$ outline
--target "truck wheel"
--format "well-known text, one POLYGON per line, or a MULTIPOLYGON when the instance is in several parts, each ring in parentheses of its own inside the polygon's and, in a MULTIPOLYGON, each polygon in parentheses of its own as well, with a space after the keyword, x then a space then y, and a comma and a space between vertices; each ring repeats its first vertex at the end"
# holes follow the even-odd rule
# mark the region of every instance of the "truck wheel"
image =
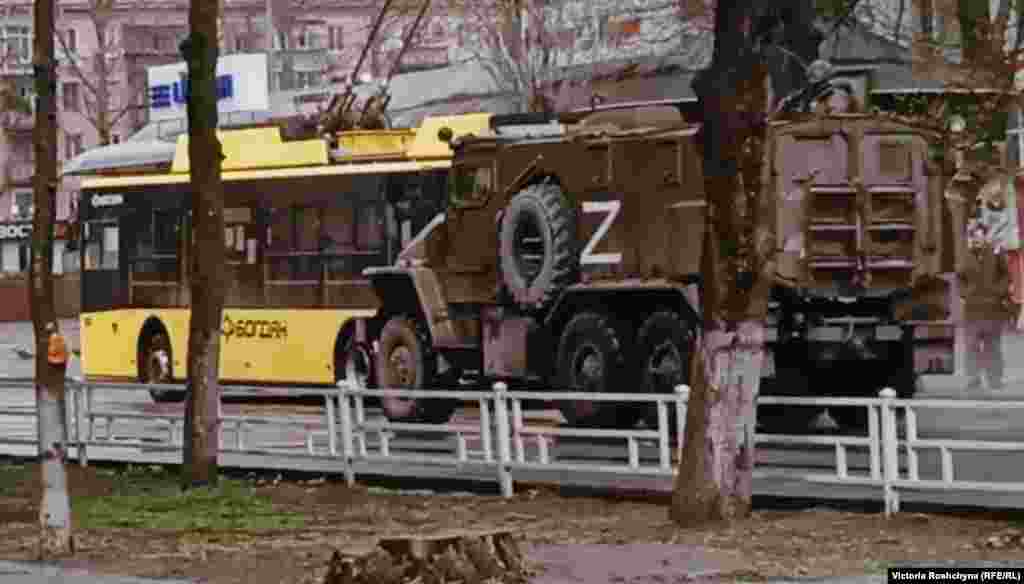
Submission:
POLYGON ((576 270, 575 229, 574 213, 559 185, 542 183, 528 186, 513 197, 504 211, 500 222, 499 239, 501 269, 504 283, 515 300, 521 305, 539 310, 545 308, 559 292, 571 283, 576 270))
MULTIPOLYGON (((799 433, 807 431, 815 417, 825 410, 815 406, 765 404, 757 407, 757 424, 767 433, 799 433)), ((799 368, 777 365, 775 378, 762 378, 760 396, 816 397, 811 391, 812 384, 807 372, 799 368)))
MULTIPOLYGON (((171 345, 166 334, 161 332, 152 334, 144 343, 139 356, 140 369, 140 383, 173 383, 173 377, 171 345)), ((170 390, 155 390, 150 390, 151 398, 157 402, 179 402, 184 400, 186 392, 170 390)))
MULTIPOLYGON (((428 334, 423 325, 409 317, 398 316, 390 319, 382 329, 379 340, 378 367, 377 378, 383 389, 429 389, 436 377, 436 356, 430 343, 428 334)), ((457 406, 456 400, 381 397, 381 406, 388 420, 398 422, 433 423, 446 423, 457 406)))
MULTIPOLYGON (((636 347, 642 393, 662 393, 673 394, 676 386, 689 383, 691 359, 694 348, 695 336, 692 329, 679 314, 673 311, 659 311, 646 318, 637 336, 636 347)), ((657 428, 658 422, 657 405, 645 403, 643 419, 649 428, 657 428)), ((676 408, 671 405, 668 409, 670 432, 677 427, 675 418, 676 408)))
MULTIPOLYGON (((605 316, 592 312, 584 312, 574 317, 567 325, 560 339, 557 356, 559 385, 569 391, 601 393, 624 391, 623 381, 625 366, 618 334, 605 316)), ((599 427, 632 426, 636 421, 636 408, 631 404, 619 404, 611 402, 583 401, 560 401, 557 406, 570 426, 599 427)))

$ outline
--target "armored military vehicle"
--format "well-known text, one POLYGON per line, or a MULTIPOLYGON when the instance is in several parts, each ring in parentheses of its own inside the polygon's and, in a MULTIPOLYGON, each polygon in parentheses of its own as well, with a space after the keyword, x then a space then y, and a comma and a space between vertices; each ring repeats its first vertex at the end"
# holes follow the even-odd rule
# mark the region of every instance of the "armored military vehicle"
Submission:
MULTIPOLYGON (((401 253, 396 265, 366 269, 382 307, 365 331, 374 346, 379 387, 451 388, 456 382, 504 380, 517 384, 588 391, 665 392, 688 380, 689 359, 700 323, 700 263, 707 205, 696 137, 699 127, 686 122, 675 106, 647 105, 563 117, 493 116, 489 132, 454 140, 447 206, 401 253)), ((936 276, 950 268, 948 232, 943 226, 942 174, 928 159, 931 137, 919 129, 869 115, 800 114, 770 125, 763 196, 777 199, 778 272, 769 325, 772 353, 765 393, 872 395, 883 385, 894 385, 903 396, 914 392, 915 322, 945 318, 945 286, 936 276), (842 373, 855 383, 836 382, 842 373)), ((629 426, 653 413, 637 406, 575 402, 558 404, 565 418, 574 425, 629 426)), ((446 401, 386 399, 383 407, 390 420, 441 422, 449 417, 455 405, 446 401)))

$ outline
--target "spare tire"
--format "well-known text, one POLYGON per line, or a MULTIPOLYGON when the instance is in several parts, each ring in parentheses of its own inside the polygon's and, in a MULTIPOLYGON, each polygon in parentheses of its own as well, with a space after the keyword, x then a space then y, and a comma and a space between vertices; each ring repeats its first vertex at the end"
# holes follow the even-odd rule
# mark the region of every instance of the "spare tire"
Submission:
POLYGON ((578 260, 575 242, 575 217, 572 207, 557 184, 541 183, 528 186, 515 195, 505 209, 501 219, 499 234, 500 265, 504 284, 516 302, 525 308, 541 310, 549 306, 559 292, 572 283, 577 273, 578 260))

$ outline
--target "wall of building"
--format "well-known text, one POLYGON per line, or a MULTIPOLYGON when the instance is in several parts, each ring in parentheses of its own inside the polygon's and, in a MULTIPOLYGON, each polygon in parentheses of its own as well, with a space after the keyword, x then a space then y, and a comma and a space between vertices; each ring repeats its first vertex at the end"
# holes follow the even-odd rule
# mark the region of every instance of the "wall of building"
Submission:
MULTIPOLYGON (((0 277, 0 322, 24 321, 31 320, 27 280, 23 274, 15 277, 8 276, 0 277)), ((76 318, 80 312, 81 296, 80 274, 73 273, 59 276, 54 279, 54 292, 55 306, 58 318, 76 318)))

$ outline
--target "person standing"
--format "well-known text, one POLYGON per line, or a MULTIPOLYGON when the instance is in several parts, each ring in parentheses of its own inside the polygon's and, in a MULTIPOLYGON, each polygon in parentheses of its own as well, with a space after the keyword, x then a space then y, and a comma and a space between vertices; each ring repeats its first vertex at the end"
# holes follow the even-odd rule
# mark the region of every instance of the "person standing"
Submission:
POLYGON ((1011 315, 1010 280, 1008 267, 1003 248, 991 234, 989 226, 979 221, 972 221, 969 227, 968 240, 969 251, 963 268, 959 274, 961 294, 964 302, 964 324, 967 347, 966 364, 968 380, 967 391, 978 391, 981 386, 981 374, 985 372, 990 390, 1003 388, 1004 363, 1002 345, 1002 333, 1011 315))

